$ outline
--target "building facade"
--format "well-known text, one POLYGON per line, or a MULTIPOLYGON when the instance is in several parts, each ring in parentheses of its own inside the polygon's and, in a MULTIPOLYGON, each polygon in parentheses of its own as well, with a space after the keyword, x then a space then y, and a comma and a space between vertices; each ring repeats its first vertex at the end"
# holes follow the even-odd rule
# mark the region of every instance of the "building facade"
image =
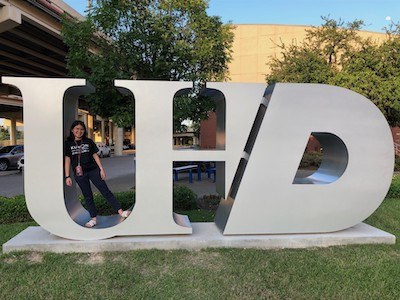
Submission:
MULTIPOLYGON (((229 71, 230 81, 235 82, 255 82, 264 83, 266 75, 270 73, 269 63, 272 57, 281 57, 281 49, 279 45, 301 44, 306 36, 306 31, 313 28, 309 26, 291 25, 277 25, 259 24, 255 25, 247 24, 234 25, 233 59, 229 65, 229 71)), ((363 38, 370 38, 374 41, 381 42, 386 39, 386 34, 367 31, 358 31, 359 35, 363 38)))
MULTIPOLYGON (((284 44, 287 45, 296 44, 300 45, 306 37, 307 31, 313 28, 309 26, 293 25, 244 24, 238 24, 234 26, 234 36, 232 60, 229 65, 229 81, 234 82, 266 83, 266 75, 270 73, 270 63, 272 58, 282 56, 280 45, 284 44)), ((201 122, 200 148, 205 149, 209 149, 215 147, 216 131, 216 119, 215 114, 211 113, 209 120, 201 122)), ((369 38, 373 41, 378 42, 383 42, 386 38, 386 34, 367 31, 359 31, 358 34, 363 38, 369 38)), ((311 136, 308 144, 306 150, 312 152, 318 152, 322 150, 317 140, 311 136)), ((399 141, 399 154, 400 152, 400 139, 399 141)), ((394 132, 399 132, 395 129, 394 132)))

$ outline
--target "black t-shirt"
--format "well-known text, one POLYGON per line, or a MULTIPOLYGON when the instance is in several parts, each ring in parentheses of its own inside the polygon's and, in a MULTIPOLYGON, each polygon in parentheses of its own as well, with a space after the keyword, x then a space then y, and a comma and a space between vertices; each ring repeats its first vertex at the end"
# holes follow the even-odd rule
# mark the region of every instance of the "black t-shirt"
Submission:
POLYGON ((86 138, 81 141, 72 141, 68 138, 65 142, 65 155, 71 158, 71 162, 74 172, 76 167, 78 165, 79 147, 81 150, 80 164, 84 172, 92 170, 98 167, 93 157, 93 154, 98 152, 99 150, 95 144, 92 139, 86 138))

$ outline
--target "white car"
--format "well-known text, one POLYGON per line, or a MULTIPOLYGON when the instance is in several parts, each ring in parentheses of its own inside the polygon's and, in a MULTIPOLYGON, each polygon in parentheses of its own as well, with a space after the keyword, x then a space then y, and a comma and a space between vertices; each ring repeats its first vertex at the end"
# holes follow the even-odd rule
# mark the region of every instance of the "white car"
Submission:
POLYGON ((24 156, 22 156, 17 163, 17 168, 20 172, 24 171, 24 156))
POLYGON ((109 157, 111 153, 111 148, 107 145, 105 143, 99 142, 95 144, 98 148, 100 150, 96 153, 100 156, 98 157, 109 157))

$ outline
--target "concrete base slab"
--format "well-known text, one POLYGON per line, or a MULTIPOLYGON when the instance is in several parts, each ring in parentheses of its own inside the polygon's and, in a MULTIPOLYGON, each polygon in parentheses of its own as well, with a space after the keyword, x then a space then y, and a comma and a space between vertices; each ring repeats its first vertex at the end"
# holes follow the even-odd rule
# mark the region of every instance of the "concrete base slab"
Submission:
POLYGON ((43 251, 60 253, 77 252, 127 251, 141 249, 191 249, 214 248, 226 247, 231 248, 255 248, 264 249, 295 248, 326 247, 339 245, 362 244, 395 244, 395 236, 371 226, 363 223, 342 231, 331 233, 309 234, 267 235, 252 235, 224 236, 214 223, 192 223, 193 231, 193 235, 165 236, 139 236, 117 237, 104 240, 90 241, 76 241, 64 239, 49 233, 40 227, 29 227, 3 245, 3 253, 15 251, 43 251))

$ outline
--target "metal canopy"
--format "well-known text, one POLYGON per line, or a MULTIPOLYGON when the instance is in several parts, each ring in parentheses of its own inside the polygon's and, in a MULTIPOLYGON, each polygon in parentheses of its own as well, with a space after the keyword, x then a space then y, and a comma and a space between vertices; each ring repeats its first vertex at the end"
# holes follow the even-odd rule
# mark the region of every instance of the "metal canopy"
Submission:
POLYGON ((7 32, 0 33, 0 75, 21 75, 47 77, 65 77, 67 74, 65 57, 67 52, 66 47, 61 40, 55 37, 27 22, 23 21, 21 25, 7 32))
MULTIPOLYGON (((67 67, 66 63, 67 47, 63 42, 60 34, 61 24, 61 16, 64 12, 78 19, 83 19, 77 12, 60 0, 0 0, 0 76, 17 76, 40 77, 67 77, 67 67)), ((3 87, 0 91, 0 117, 6 113, 11 112, 17 112, 22 110, 22 105, 20 97, 14 97, 14 95, 21 96, 18 90, 5 92, 3 87)))

